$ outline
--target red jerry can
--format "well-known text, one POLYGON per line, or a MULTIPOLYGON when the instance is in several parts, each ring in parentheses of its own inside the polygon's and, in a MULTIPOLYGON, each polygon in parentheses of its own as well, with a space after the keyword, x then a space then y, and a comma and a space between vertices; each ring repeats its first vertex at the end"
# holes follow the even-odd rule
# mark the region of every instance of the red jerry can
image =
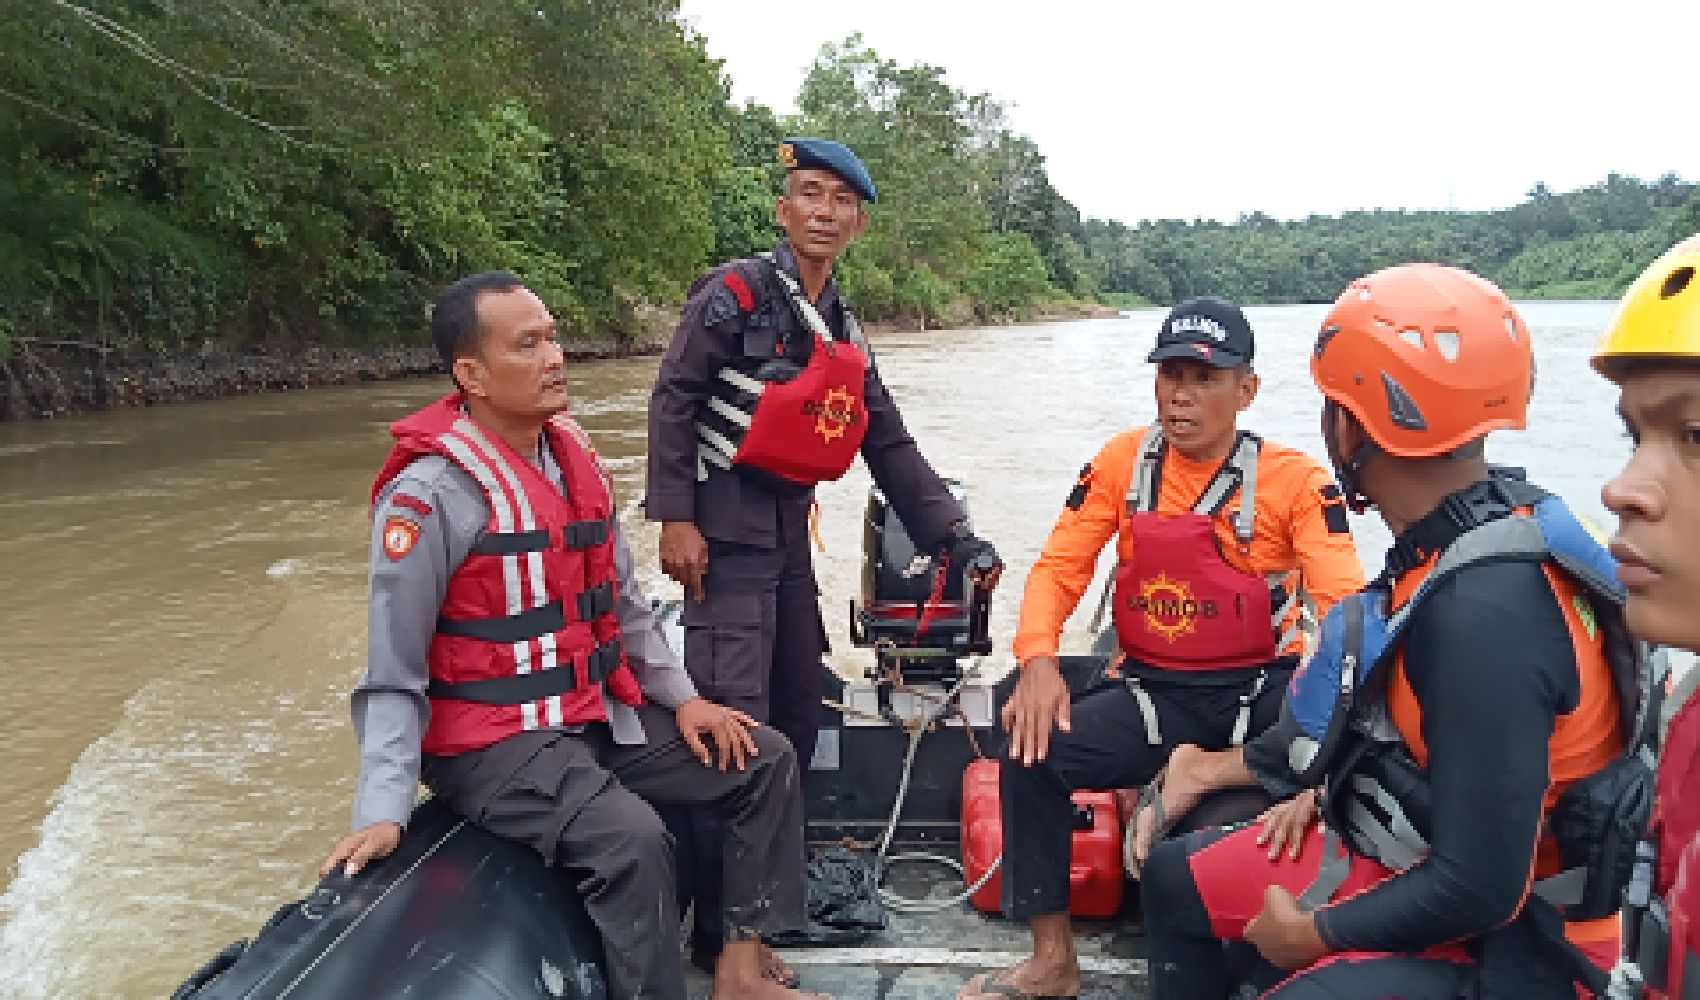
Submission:
MULTIPOLYGON (((1122 829, 1118 802, 1114 792, 1080 790, 1072 794, 1077 821, 1073 838, 1070 868, 1070 913, 1084 917, 1109 917, 1120 909, 1124 882, 1121 860, 1122 829)), ((999 761, 981 758, 970 763, 963 775, 962 830, 962 856, 968 885, 976 883, 1003 852, 999 788, 999 761)), ((1000 911, 1001 868, 969 900, 982 912, 993 913, 1000 911)))

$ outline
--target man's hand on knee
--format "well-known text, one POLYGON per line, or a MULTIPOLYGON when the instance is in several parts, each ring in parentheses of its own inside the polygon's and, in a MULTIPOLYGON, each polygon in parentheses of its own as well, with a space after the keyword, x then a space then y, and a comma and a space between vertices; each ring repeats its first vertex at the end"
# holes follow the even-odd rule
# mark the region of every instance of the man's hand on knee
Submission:
POLYGON ((1009 756, 1028 765, 1045 759, 1053 729, 1070 730, 1071 693, 1061 673, 1060 662, 1056 656, 1035 656, 1023 664, 1016 686, 1001 712, 1001 720, 1010 737, 1009 756))
POLYGON ((745 712, 720 705, 697 696, 683 704, 676 710, 676 721, 681 734, 693 753, 704 766, 717 766, 723 772, 732 764, 740 771, 745 770, 747 759, 758 755, 759 751, 752 733, 760 724, 745 712), (705 741, 705 737, 713 742, 713 753, 705 741))

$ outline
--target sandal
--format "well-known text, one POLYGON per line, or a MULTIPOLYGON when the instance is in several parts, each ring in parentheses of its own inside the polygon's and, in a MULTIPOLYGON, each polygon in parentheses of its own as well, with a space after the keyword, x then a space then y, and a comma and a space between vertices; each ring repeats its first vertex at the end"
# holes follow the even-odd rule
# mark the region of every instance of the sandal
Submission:
POLYGON ((1134 852, 1138 835, 1140 817, 1148 808, 1154 811, 1154 821, 1150 841, 1150 848, 1165 838, 1180 817, 1169 817, 1162 794, 1167 767, 1159 771, 1151 781, 1140 789, 1137 801, 1125 824, 1122 851, 1124 868, 1130 878, 1139 878, 1141 865, 1134 852))
POLYGON ((1011 998, 1011 1000, 1078 1000, 1078 995, 1040 994, 1022 992, 1019 987, 1011 983, 996 981, 997 972, 989 972, 973 977, 958 994, 958 1000, 986 996, 1011 998))

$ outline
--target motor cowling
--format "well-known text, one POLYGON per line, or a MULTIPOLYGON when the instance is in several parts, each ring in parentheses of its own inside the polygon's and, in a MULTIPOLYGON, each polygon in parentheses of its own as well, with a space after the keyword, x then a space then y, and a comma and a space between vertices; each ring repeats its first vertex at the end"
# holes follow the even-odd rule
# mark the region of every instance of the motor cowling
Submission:
MULTIPOLYGON (((864 517, 861 598, 851 606, 851 638, 856 645, 906 650, 934 650, 941 656, 953 658, 990 651, 983 595, 977 595, 968 578, 969 567, 942 566, 939 554, 919 550, 881 490, 871 486, 864 517)), ((949 491, 967 509, 960 483, 947 479, 949 491)))

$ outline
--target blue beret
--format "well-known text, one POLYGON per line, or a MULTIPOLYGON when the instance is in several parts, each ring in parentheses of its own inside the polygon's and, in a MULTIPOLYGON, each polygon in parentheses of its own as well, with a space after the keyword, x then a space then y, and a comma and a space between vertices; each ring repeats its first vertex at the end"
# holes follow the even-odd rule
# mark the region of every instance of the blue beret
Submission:
POLYGON ((821 169, 833 173, 852 187, 862 198, 871 203, 877 202, 877 193, 871 176, 855 153, 842 143, 826 139, 802 137, 788 137, 779 146, 780 157, 787 170, 806 169, 821 169))

